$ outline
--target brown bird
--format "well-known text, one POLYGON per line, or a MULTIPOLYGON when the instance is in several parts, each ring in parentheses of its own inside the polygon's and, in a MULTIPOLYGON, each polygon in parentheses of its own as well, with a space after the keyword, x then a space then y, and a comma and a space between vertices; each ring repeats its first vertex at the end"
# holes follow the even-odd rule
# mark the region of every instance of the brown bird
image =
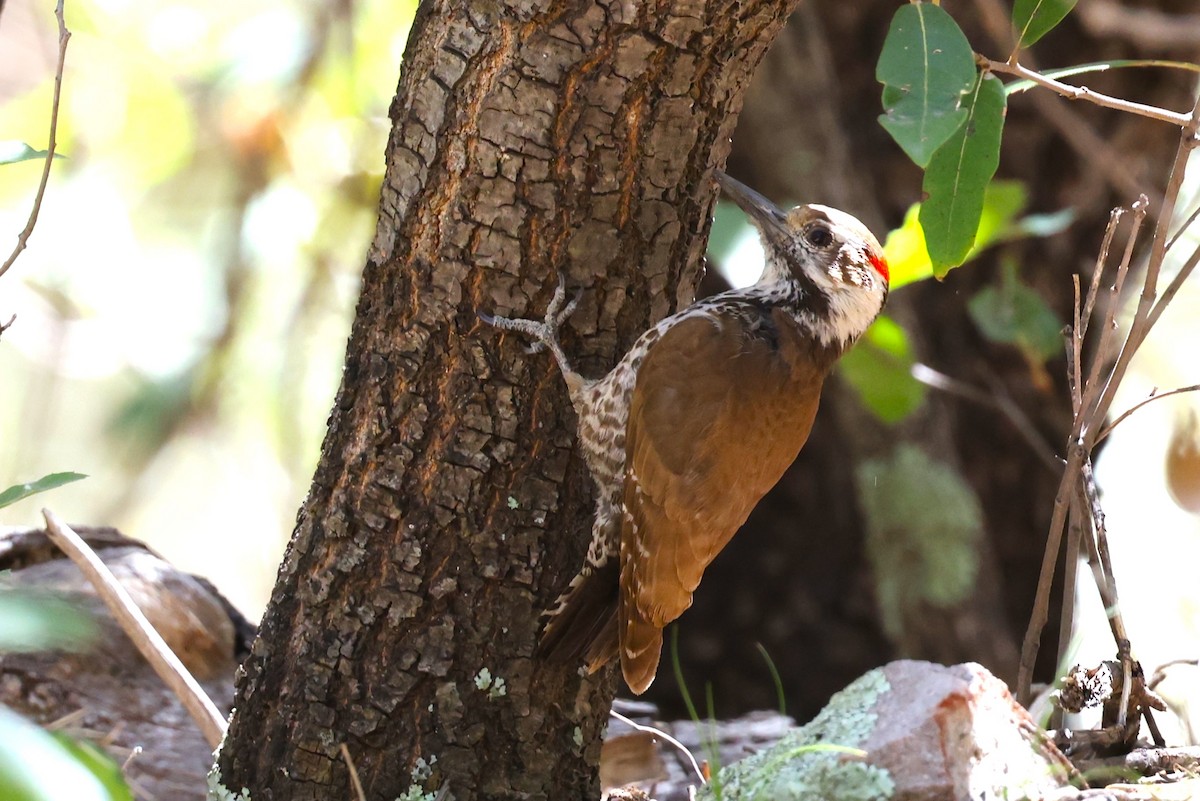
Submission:
POLYGON ((481 316, 486 323, 534 338, 534 350, 549 348, 562 372, 579 419, 579 438, 597 489, 596 516, 585 564, 550 612, 538 650, 548 657, 582 660, 591 673, 619 654, 624 678, 634 693, 643 693, 655 676, 661 653, 663 628, 689 608, 703 572, 793 461, 809 436, 825 377, 841 354, 863 333, 881 311, 888 292, 888 270, 878 241, 856 218, 835 209, 809 204, 784 212, 758 193, 717 171, 716 180, 758 227, 767 259, 759 282, 702 300, 666 318, 644 333, 612 371, 599 380, 587 380, 573 370, 557 339, 558 328, 571 315, 578 298, 568 303, 562 280, 542 321, 481 316))

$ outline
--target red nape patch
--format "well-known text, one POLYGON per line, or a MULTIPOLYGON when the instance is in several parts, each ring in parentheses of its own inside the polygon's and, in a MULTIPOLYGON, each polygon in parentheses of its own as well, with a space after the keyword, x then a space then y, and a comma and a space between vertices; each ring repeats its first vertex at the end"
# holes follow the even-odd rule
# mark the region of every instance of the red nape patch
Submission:
POLYGON ((889 270, 885 257, 872 251, 867 254, 870 261, 876 270, 885 280, 890 282, 890 277, 889 270))

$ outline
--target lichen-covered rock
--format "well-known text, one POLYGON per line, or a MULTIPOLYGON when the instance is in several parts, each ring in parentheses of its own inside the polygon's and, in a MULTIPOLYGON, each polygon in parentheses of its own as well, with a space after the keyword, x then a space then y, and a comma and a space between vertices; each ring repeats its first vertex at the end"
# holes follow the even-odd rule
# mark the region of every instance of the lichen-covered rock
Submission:
POLYGON ((1040 797, 1064 785, 1070 764, 1041 734, 1027 712, 1013 700, 1006 686, 978 664, 966 664, 949 667, 916 661, 899 661, 869 672, 834 697, 812 722, 783 737, 777 744, 719 772, 697 798, 727 801, 784 801, 806 799, 830 801, 952 801, 1040 797))

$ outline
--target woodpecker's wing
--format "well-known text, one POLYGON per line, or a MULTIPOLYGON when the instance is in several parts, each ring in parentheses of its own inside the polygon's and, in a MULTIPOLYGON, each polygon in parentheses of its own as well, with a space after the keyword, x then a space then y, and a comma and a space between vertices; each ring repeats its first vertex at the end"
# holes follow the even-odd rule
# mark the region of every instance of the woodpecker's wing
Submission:
POLYGON ((687 609, 703 572, 795 458, 809 434, 827 367, 781 311, 763 309, 754 317, 716 312, 687 318, 671 327, 651 348, 640 368, 629 416, 621 550, 620 635, 623 673, 632 690, 642 692, 654 678, 661 650, 661 629, 687 609))

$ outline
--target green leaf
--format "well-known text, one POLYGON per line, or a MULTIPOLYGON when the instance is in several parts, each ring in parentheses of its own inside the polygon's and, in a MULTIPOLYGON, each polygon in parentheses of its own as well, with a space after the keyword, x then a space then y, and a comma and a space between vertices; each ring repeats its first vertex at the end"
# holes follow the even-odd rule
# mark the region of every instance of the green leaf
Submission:
POLYGON ((1019 232, 1024 220, 1018 221, 1017 217, 1027 206, 1028 198, 1025 186, 1022 182, 1014 180, 997 180, 989 183, 985 189, 983 206, 975 239, 975 244, 967 258, 972 258, 981 250, 992 244, 1014 238, 1019 232))
MULTIPOLYGON (((963 262, 971 260, 992 244, 1024 236, 1048 236, 1059 231, 1074 218, 1070 210, 1044 215, 1032 215, 1019 219, 1015 219, 1024 208, 1027 201, 1025 189, 1019 181, 997 181, 990 182, 984 193, 983 211, 975 238, 975 243, 963 262)), ((934 276, 933 264, 928 255, 924 231, 919 220, 921 204, 913 204, 907 211, 902 225, 888 233, 883 248, 891 276, 889 286, 892 291, 909 283, 927 279, 934 276)))
POLYGON ((1015 0, 1013 11, 1013 24, 1016 34, 1018 48, 1029 47, 1058 25, 1076 5, 1077 0, 1015 0))
POLYGON ((842 357, 839 363, 840 374, 856 389, 865 406, 880 419, 890 424, 900 421, 918 408, 926 396, 927 388, 911 376, 911 369, 915 361, 907 335, 895 321, 885 315, 878 318, 856 346, 842 357))
POLYGON ((0 653, 9 652, 84 648, 92 639, 96 630, 91 618, 58 595, 20 590, 0 590, 0 653))
POLYGON ((0 509, 32 495, 52 489, 86 478, 85 474, 70 472, 51 473, 34 482, 11 486, 0 493, 0 509))
POLYGON ((83 757, 82 746, 75 744, 69 747, 40 727, 5 708, 0 707, 0 798, 9 801, 132 801, 132 794, 120 775, 119 767, 109 758, 91 748, 87 757, 83 757))
POLYGON ((889 268, 889 288, 892 292, 904 285, 929 278, 933 275, 932 264, 928 256, 924 232, 919 221, 920 203, 914 203, 908 209, 900 227, 892 230, 887 234, 884 244, 884 256, 889 268))
POLYGON ((963 263, 974 244, 983 212, 985 191, 998 166, 1000 142, 1006 107, 1006 98, 1003 85, 994 75, 980 75, 968 100, 968 121, 933 156, 925 173, 923 188, 926 199, 921 206, 920 221, 926 236, 928 250, 937 276, 942 277, 953 267, 963 263))
POLYGON ((1063 345, 1061 334, 1062 324, 1043 298, 1032 288, 1020 282, 1015 263, 1010 260, 1004 264, 1000 285, 986 287, 978 292, 968 303, 968 312, 983 336, 991 341, 1017 346, 1031 362, 1040 364, 1061 352, 1063 345))
POLYGON ((977 81, 973 52, 964 34, 950 15, 940 7, 929 3, 910 4, 900 7, 894 15, 877 65, 876 79, 884 85, 883 96, 884 114, 879 117, 880 123, 916 164, 925 168, 934 152, 966 121, 967 113, 961 106, 961 98, 977 81))
POLYGON ((133 801, 132 793, 125 781, 120 766, 110 755, 92 742, 74 739, 59 731, 51 735, 62 746, 84 767, 98 780, 107 792, 110 801, 133 801))
MULTIPOLYGON (((13 140, 0 140, 0 164, 8 164, 31 160, 45 159, 48 154, 47 150, 36 150, 24 142, 13 140)), ((56 153, 55 158, 62 157, 56 153)))

